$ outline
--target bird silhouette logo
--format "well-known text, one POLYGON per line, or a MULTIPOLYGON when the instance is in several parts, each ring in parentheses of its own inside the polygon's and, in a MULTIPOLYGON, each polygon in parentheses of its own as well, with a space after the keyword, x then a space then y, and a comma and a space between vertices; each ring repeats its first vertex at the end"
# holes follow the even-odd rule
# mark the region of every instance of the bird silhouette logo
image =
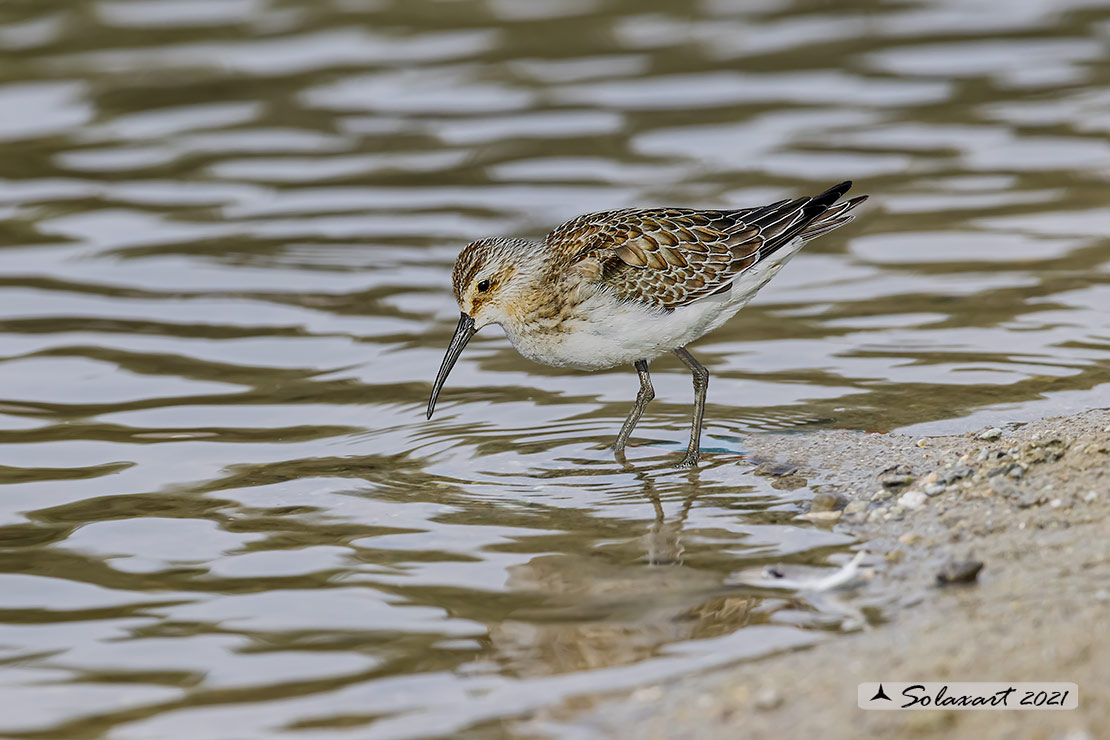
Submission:
POLYGON ((885 692, 882 684, 880 682, 877 692, 871 697, 870 701, 874 701, 879 699, 883 699, 889 701, 893 701, 885 692))

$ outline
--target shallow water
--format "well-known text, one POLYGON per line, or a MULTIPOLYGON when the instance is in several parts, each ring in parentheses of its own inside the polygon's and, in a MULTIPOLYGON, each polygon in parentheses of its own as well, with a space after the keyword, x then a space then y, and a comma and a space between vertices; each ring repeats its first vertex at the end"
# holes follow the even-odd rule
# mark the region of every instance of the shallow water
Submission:
POLYGON ((770 562, 832 566, 846 561, 850 539, 795 521, 813 491, 780 489, 737 462, 747 435, 838 427, 929 434, 1110 404, 1109 13, 1098 0, 875 2, 702 1, 679 13, 672 2, 340 0, 33 0, 0 7, 0 483, 0 734, 42 738, 395 738, 441 734, 504 735, 498 719, 576 694, 622 687, 822 640, 860 623, 809 597, 769 598, 736 585, 737 573, 770 562), (712 373, 702 469, 688 474, 665 467, 685 444, 691 390, 680 363, 657 362, 657 393, 623 468, 601 447, 615 435, 638 386, 631 369, 585 375, 529 365, 492 331, 479 335, 453 373, 431 423, 422 408, 457 315, 448 286, 452 258, 465 241, 488 234, 539 235, 565 218, 599 208, 657 204, 737 207, 819 189, 847 177, 873 196, 856 223, 810 245, 745 312, 693 348, 712 373))

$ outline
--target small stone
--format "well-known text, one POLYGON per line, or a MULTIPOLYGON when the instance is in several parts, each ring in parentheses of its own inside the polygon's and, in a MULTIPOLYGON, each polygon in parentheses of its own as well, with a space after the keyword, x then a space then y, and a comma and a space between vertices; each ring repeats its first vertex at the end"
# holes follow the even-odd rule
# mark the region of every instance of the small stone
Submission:
POLYGON ((976 439, 984 441, 994 441, 1000 439, 1003 433, 1002 429, 997 427, 993 427, 977 435, 976 439))
POLYGON ((834 510, 830 511, 815 511, 804 514, 796 518, 809 521, 816 523, 827 524, 834 524, 840 520, 843 512, 839 510, 834 510))
POLYGON ((844 509, 844 514, 857 514, 865 512, 868 508, 868 502, 861 500, 854 500, 847 504, 847 505, 844 509))
POLYGON ((916 509, 920 508, 926 503, 927 499, 926 495, 922 492, 918 490, 911 490, 903 494, 898 500, 898 504, 904 508, 909 509, 916 509))
POLYGON ((807 485, 807 479, 796 475, 785 475, 787 476, 776 477, 771 483, 771 487, 777 490, 795 490, 803 488, 807 485))
POLYGON ((885 514, 884 519, 894 519, 902 517, 906 511, 902 506, 894 505, 889 508, 885 514))
POLYGON ((1064 504, 1061 498, 1056 498, 1049 501, 1049 506, 1054 509, 1061 508, 1064 504))
POLYGON ((909 485, 915 480, 914 476, 907 474, 895 474, 886 476, 880 481, 884 486, 891 489, 900 488, 909 485))
POLYGON ((1021 479, 1024 475, 1025 471, 1020 464, 1014 464, 1007 470, 1006 475, 1013 479, 1021 479))
POLYGON ((915 442, 915 446, 921 448, 928 446, 928 440, 925 438, 920 438, 915 442))
POLYGON ((1030 491, 1022 496, 1018 503, 1019 508, 1029 508, 1040 505, 1046 502, 1047 498, 1043 493, 1030 491))
POLYGON ((1048 452, 1042 448, 1036 445, 1030 445, 1025 449, 1024 458, 1027 463, 1036 464, 1046 462, 1048 457, 1048 452))
POLYGON ((1090 490, 1082 496, 1085 503, 1090 503, 1096 500, 1098 496, 1098 492, 1094 490, 1090 490))
POLYGON ((1020 489, 1001 476, 997 476, 990 479, 990 489, 996 494, 1010 498, 1018 498, 1021 494, 1020 489))
POLYGON ((953 561, 944 566, 936 575, 936 581, 939 586, 974 583, 983 567, 982 561, 953 561))
POLYGON ((870 512, 867 518, 867 522, 872 523, 876 523, 880 521, 884 518, 885 512, 879 509, 875 509, 870 512))
POLYGON ((757 475, 764 476, 779 477, 788 476, 794 474, 798 469, 798 465, 792 463, 776 462, 763 462, 753 471, 757 475))
POLYGON ((1067 448, 1067 443, 1058 438, 1054 438, 1045 442, 1044 447, 1048 457, 1048 461, 1055 461, 1061 458, 1064 454, 1067 448))
POLYGON ((874 502, 881 502, 886 500, 892 497, 891 493, 885 490, 878 490, 872 495, 871 500, 874 502))
POLYGON ((943 477, 942 482, 946 484, 950 484, 956 481, 972 476, 975 472, 973 468, 965 465, 961 465, 954 468, 948 472, 943 477))
POLYGON ((940 477, 938 472, 934 471, 923 478, 920 482, 924 485, 927 485, 936 482, 940 477))
POLYGON ((848 504, 848 500, 844 495, 825 492, 814 494, 809 507, 811 512, 822 511, 830 511, 843 509, 848 504))
POLYGON ((921 535, 916 533, 908 532, 901 535, 898 540, 900 543, 913 545, 922 539, 921 535))
POLYGON ((783 698, 780 692, 773 688, 767 688, 758 692, 755 697, 753 702, 755 707, 760 710, 766 711, 774 709, 782 704, 783 698))
POLYGON ((989 455, 989 450, 981 450, 976 457, 976 462, 983 462, 987 460, 989 455))
POLYGON ((944 483, 929 483, 923 486, 923 492, 928 496, 936 496, 944 492, 947 487, 944 483))

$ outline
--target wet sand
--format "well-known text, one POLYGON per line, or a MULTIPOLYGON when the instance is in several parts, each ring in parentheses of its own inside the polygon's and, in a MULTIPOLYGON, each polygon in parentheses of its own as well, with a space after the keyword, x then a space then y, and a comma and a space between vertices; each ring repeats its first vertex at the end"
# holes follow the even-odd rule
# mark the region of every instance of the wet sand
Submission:
POLYGON ((1008 428, 983 429, 964 435, 925 438, 844 432, 810 435, 766 435, 747 440, 763 473, 779 477, 784 487, 806 484, 819 490, 813 522, 855 534, 868 552, 863 575, 870 576, 848 601, 858 606, 885 594, 883 621, 805 649, 621 695, 575 702, 528 721, 533 728, 554 722, 572 736, 660 738, 954 738, 1084 740, 1110 736, 1110 413, 1100 410, 1008 428), (1075 712, 986 711, 868 712, 856 707, 856 684, 873 681, 1070 681, 1080 685, 1080 704, 1075 712), (973 561, 984 565, 972 583, 939 587, 936 576, 944 568, 973 561))

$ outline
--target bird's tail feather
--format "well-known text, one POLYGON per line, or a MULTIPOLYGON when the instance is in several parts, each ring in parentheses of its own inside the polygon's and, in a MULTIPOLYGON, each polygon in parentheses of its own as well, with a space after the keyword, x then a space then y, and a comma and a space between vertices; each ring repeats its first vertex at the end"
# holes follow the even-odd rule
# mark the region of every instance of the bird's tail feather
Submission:
POLYGON ((844 181, 811 198, 801 198, 791 201, 781 201, 754 212, 746 219, 749 223, 759 226, 764 240, 764 245, 759 251, 760 262, 800 237, 804 242, 828 232, 852 220, 848 212, 864 201, 866 196, 838 203, 839 199, 852 187, 852 181, 844 181))

